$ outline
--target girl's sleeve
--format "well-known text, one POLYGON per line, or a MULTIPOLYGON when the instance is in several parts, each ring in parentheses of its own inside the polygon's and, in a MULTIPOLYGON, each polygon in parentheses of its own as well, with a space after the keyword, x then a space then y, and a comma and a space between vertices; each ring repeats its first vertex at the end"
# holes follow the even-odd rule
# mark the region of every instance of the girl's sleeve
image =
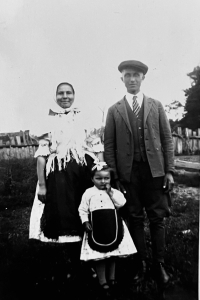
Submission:
POLYGON ((45 134, 39 137, 38 138, 39 147, 38 148, 36 152, 35 153, 34 157, 36 158, 40 156, 46 156, 50 155, 51 151, 50 153, 50 148, 51 138, 50 134, 45 134))
POLYGON ((112 199, 116 208, 119 208, 125 205, 126 201, 125 196, 124 198, 123 192, 122 194, 119 190, 115 189, 112 188, 113 194, 112 199))
POLYGON ((78 209, 80 218, 82 223, 87 222, 85 221, 89 221, 89 196, 87 192, 87 191, 83 194, 82 199, 80 205, 78 209))

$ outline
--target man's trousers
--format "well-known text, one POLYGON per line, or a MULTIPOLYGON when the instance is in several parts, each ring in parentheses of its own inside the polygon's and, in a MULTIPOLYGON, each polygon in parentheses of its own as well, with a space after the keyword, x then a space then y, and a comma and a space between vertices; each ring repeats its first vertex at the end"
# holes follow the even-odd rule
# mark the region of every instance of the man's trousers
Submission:
POLYGON ((153 178, 150 169, 148 162, 139 161, 141 162, 134 161, 132 171, 130 183, 124 182, 122 183, 126 191, 126 196, 127 202, 122 212, 127 221, 129 230, 141 260, 145 260, 147 257, 146 241, 145 240, 144 223, 145 211, 149 220, 150 234, 151 234, 152 252, 153 260, 159 262, 164 262, 165 242, 165 235, 164 218, 169 216, 168 195, 164 193, 163 184, 164 177, 159 177, 153 178))

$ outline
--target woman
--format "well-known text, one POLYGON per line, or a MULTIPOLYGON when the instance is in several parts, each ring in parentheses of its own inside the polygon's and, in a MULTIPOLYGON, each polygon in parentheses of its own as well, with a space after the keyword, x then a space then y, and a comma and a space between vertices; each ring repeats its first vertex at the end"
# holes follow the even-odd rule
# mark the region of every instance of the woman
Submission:
POLYGON ((78 212, 78 208, 81 200, 81 197, 86 188, 90 187, 90 179, 87 173, 86 162, 90 156, 96 157, 94 148, 92 147, 91 136, 85 128, 83 119, 79 110, 74 107, 75 91, 71 84, 65 82, 59 84, 56 90, 56 109, 49 111, 50 125, 50 133, 41 136, 39 143, 39 147, 35 154, 37 161, 37 168, 38 182, 30 219, 30 225, 29 238, 39 240, 43 242, 62 243, 67 243, 70 250, 71 259, 79 260, 80 243, 82 235, 82 227, 78 212))

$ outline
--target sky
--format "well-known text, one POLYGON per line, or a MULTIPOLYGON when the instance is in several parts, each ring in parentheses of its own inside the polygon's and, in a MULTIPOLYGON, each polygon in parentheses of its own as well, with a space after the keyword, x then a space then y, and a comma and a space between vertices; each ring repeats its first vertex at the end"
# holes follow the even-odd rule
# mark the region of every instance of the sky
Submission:
MULTIPOLYGON (((75 102, 95 123, 100 121, 103 109, 106 113, 107 108, 122 98, 126 91, 120 77, 118 66, 121 61, 132 59, 139 60, 148 65, 149 70, 142 85, 142 90, 145 94, 161 101, 164 106, 175 100, 185 103, 185 97, 184 90, 191 86, 191 82, 187 74, 200 64, 200 20, 199 16, 200 6, 200 0, 72 0, 0 0, 0 7, 0 133, 24 130, 30 130, 34 135, 41 131, 50 106, 54 102, 56 86, 61 82, 66 81, 73 84, 76 94, 75 102)), ((168 117, 174 118, 172 114, 168 117)))

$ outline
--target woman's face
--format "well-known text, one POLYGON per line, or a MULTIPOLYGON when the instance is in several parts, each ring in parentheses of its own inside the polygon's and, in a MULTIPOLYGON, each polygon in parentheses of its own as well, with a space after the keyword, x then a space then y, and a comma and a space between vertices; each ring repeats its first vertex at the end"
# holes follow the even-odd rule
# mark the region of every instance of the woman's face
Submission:
POLYGON ((56 96, 56 100, 59 106, 63 108, 64 109, 70 108, 74 101, 75 96, 72 89, 69 85, 65 84, 60 85, 58 88, 56 96))

